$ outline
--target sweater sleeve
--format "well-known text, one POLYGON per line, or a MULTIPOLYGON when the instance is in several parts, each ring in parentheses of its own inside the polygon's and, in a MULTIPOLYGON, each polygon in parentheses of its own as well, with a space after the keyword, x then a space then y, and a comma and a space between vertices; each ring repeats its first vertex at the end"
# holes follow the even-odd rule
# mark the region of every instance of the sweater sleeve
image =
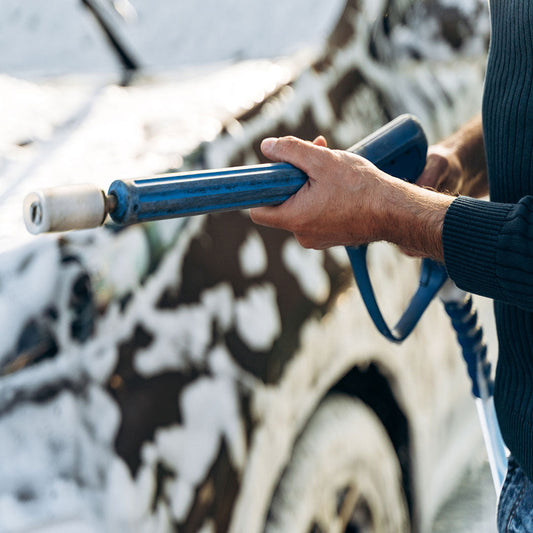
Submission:
POLYGON ((443 243, 445 263, 450 278, 463 290, 508 303, 528 311, 533 311, 533 196, 526 196, 515 204, 499 203, 459 196, 449 207, 445 217, 443 231, 443 243))

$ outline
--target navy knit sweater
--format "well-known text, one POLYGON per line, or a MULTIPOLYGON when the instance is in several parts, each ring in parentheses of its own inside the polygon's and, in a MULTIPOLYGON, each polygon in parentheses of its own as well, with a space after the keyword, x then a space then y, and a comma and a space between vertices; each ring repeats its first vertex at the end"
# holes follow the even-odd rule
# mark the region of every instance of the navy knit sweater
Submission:
POLYGON ((493 298, 499 342, 499 356, 496 374, 495 404, 504 440, 515 458, 533 482, 533 2, 529 0, 491 0, 492 33, 483 103, 483 125, 490 184, 490 202, 463 197, 456 199, 448 209, 444 222, 443 239, 445 262, 450 276, 458 286, 468 291, 493 298))

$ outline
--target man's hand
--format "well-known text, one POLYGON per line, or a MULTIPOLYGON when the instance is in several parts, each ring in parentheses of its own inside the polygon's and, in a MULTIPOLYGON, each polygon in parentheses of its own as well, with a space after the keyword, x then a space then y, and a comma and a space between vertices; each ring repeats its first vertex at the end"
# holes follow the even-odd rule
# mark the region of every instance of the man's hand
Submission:
POLYGON ((429 187, 441 192, 445 192, 454 195, 459 193, 463 186, 463 171, 461 163, 456 153, 446 146, 438 144, 429 147, 424 171, 416 181, 417 185, 424 187, 429 187))
POLYGON ((280 206, 251 209, 250 215, 253 221, 260 224, 291 231, 303 247, 321 249, 340 244, 358 244, 379 238, 374 222, 376 217, 372 212, 368 200, 371 190, 378 191, 381 179, 386 175, 361 157, 346 152, 327 149, 324 137, 319 137, 312 143, 292 137, 285 137, 278 139, 265 139, 261 146, 264 155, 275 161, 289 162, 304 171, 310 178, 299 191, 280 206))
POLYGON ((453 198, 409 184, 388 175, 363 158, 347 152, 328 149, 323 138, 319 138, 312 143, 289 137, 277 139, 266 139, 262 144, 262 152, 271 160, 288 162, 303 170, 310 178, 299 191, 280 206, 251 209, 251 217, 254 222, 268 226, 290 230, 304 247, 321 249, 336 245, 358 245, 380 240, 385 240, 399 245, 417 255, 431 257, 438 260, 442 260, 442 226, 446 210, 453 198))
POLYGON ((481 119, 478 115, 457 132, 443 141, 429 148, 425 169, 417 181, 417 186, 430 187, 438 191, 454 195, 461 194, 480 198, 488 193, 488 184, 481 119))

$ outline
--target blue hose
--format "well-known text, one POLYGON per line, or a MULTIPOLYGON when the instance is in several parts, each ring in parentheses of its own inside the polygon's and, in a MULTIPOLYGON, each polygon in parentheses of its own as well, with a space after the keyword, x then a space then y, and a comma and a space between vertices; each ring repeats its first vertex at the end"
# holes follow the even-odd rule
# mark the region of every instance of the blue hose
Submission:
POLYGON ((506 449, 501 434, 494 405, 493 395, 494 385, 491 375, 491 365, 487 355, 487 347, 484 341, 483 330, 479 322, 477 313, 473 306, 473 299, 471 295, 459 289, 449 279, 447 288, 441 292, 441 300, 455 330, 458 342, 462 349, 462 353, 472 385, 472 393, 476 399, 476 404, 496 494, 499 494, 505 478, 507 467, 507 460, 506 449))

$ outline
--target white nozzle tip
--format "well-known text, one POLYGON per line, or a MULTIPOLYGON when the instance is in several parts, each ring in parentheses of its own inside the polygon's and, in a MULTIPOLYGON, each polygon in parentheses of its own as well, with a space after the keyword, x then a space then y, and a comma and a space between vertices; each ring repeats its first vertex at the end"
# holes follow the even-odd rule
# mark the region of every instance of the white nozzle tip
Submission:
POLYGON ((33 192, 27 195, 23 204, 23 214, 26 227, 30 233, 35 234, 47 232, 92 228, 102 224, 106 215, 106 205, 104 192, 93 185, 74 185, 54 188, 33 192))
POLYGON ((43 224, 43 199, 41 194, 37 192, 34 192, 27 195, 24 200, 23 211, 25 224, 28 231, 33 234, 38 234, 47 231, 46 224, 43 224))

